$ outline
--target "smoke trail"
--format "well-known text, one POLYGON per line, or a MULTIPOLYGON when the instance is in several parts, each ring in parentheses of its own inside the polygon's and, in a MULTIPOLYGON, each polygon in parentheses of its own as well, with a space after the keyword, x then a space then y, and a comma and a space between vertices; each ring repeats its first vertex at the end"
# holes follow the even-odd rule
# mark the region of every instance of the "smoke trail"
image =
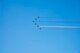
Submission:
POLYGON ((55 26, 43 25, 45 26, 41 26, 39 27, 46 28, 80 28, 80 26, 55 26))

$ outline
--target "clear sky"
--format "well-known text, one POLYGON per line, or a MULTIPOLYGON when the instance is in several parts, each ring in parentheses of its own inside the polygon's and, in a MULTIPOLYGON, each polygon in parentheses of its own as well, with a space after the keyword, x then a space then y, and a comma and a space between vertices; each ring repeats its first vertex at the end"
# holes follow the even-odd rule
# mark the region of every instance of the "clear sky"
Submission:
MULTIPOLYGON (((78 20, 78 22, 72 22, 74 23, 67 22, 63 22, 63 24, 76 24, 80 25, 80 1, 78 0, 4 0, 2 1, 0 0, 1 1, 0 4, 0 53, 79 53, 80 51, 80 29, 65 29, 49 28, 43 28, 42 30, 38 30, 38 28, 36 28, 32 22, 34 18, 38 17, 37 16, 50 18, 51 16, 51 19, 55 17, 57 18, 55 19, 61 19, 65 21, 73 19, 74 20, 78 20)), ((46 22, 47 24, 51 24, 50 22, 46 22)), ((52 24, 55 24, 53 21, 52 24)), ((41 23, 39 24, 44 24, 42 23, 41 23)), ((48 20, 47 18, 46 20, 48 20)))

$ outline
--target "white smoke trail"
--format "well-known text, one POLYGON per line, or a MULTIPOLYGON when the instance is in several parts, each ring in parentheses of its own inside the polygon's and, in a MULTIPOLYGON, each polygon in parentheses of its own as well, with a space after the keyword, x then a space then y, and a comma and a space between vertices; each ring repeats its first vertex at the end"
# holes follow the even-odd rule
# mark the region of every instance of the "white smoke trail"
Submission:
POLYGON ((55 26, 43 25, 45 26, 41 26, 39 27, 46 28, 80 28, 80 26, 55 26))

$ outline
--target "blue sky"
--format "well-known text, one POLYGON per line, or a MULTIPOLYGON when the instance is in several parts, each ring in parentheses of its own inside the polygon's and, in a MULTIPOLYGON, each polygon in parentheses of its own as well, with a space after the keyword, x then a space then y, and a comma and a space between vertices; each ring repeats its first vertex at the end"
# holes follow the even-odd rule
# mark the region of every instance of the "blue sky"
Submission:
MULTIPOLYGON (((1 36, 0 34, 0 41, 1 39, 0 43, 1 47, 0 45, 0 51, 1 49, 0 53, 79 53, 80 51, 80 29, 65 29, 49 28, 43 28, 42 30, 38 30, 38 28, 36 28, 32 22, 32 20, 38 16, 43 17, 48 17, 48 18, 52 17, 52 18, 56 17, 56 19, 61 19, 65 21, 70 20, 68 19, 72 20, 70 19, 76 20, 74 19, 78 20, 80 19, 80 9, 79 11, 80 7, 79 8, 80 4, 80 1, 78 0, 3 0, 5 1, 1 1, 0 6, 0 26, 1 24, 0 29, 1 29, 0 32, 1 36)), ((71 23, 71 24, 75 23, 73 24, 80 24, 80 22, 78 22, 80 21, 71 23)), ((53 23, 45 22, 48 24, 57 24, 52 22, 53 23)), ((63 22, 63 24, 68 24, 68 22, 63 22)), ((43 24, 45 23, 41 23, 39 24, 43 24)), ((47 18, 46 20, 48 20, 47 18)))

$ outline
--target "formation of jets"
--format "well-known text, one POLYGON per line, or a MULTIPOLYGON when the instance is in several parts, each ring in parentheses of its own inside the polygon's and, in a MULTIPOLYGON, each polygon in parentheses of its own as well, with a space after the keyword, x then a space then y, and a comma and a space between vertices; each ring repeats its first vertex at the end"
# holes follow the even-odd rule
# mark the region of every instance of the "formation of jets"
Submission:
POLYGON ((38 23, 35 22, 40 18, 39 16, 32 21, 36 27, 40 30, 41 30, 41 28, 38 24, 38 23))
POLYGON ((72 29, 76 28, 80 29, 80 26, 75 26, 65 25, 67 26, 61 25, 55 26, 53 25, 49 26, 51 25, 46 25, 40 26, 37 22, 40 17, 39 16, 32 21, 36 27, 40 30, 43 28, 74 28, 72 29))

